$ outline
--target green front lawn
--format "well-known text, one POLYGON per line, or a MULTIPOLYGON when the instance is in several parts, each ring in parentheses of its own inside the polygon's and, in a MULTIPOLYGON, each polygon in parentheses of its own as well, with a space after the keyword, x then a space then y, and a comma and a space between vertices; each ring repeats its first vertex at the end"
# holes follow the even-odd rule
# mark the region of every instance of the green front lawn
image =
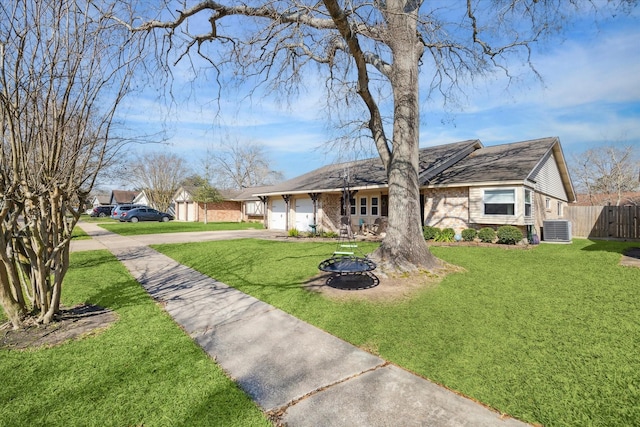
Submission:
POLYGON ((91 237, 79 227, 76 226, 72 231, 72 239, 75 240, 84 240, 91 239, 91 237))
POLYGON ((177 222, 173 221, 165 223, 152 221, 135 223, 119 222, 109 219, 97 221, 101 227, 124 236, 148 234, 185 232, 219 231, 226 230, 264 229, 263 223, 245 222, 211 222, 207 224, 196 222, 177 222))
POLYGON ((104 250, 71 254, 71 266, 63 287, 63 303, 67 305, 88 302, 110 308, 118 314, 119 320, 105 331, 88 338, 47 349, 20 351, 0 350, 0 426, 266 426, 271 425, 258 408, 146 293, 111 254, 104 250))
MULTIPOLYGON (((529 250, 506 250, 495 247, 433 247, 432 251, 440 258, 465 268, 466 272, 449 275, 437 286, 426 289, 410 299, 390 303, 336 302, 303 289, 300 284, 316 273, 318 263, 332 252, 336 245, 329 243, 293 243, 253 240, 236 240, 179 245, 158 245, 160 251, 211 276, 288 312, 356 345, 378 354, 387 360, 517 418, 547 426, 640 425, 640 269, 619 266, 620 254, 629 243, 576 241, 571 245, 541 245, 529 250)), ((362 249, 366 252, 375 248, 370 244, 362 249)))

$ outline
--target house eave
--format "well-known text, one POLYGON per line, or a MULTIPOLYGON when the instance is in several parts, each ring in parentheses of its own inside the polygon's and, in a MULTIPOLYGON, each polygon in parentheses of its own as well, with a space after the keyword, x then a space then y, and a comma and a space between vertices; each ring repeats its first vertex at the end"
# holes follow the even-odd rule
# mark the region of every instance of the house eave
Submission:
POLYGON ((531 186, 531 184, 527 184, 528 180, 513 180, 511 181, 496 181, 474 182, 467 182, 444 184, 435 184, 425 185, 421 186, 421 189, 453 188, 466 187, 489 187, 518 186, 531 186))
MULTIPOLYGON (((342 193, 343 188, 327 188, 323 189, 312 189, 289 191, 283 191, 264 193, 256 193, 252 195, 258 197, 269 197, 285 195, 299 195, 303 194, 306 195, 310 193, 342 193)), ((378 184, 380 185, 375 185, 359 186, 349 187, 349 191, 360 191, 382 189, 387 189, 389 185, 385 184, 378 184)))

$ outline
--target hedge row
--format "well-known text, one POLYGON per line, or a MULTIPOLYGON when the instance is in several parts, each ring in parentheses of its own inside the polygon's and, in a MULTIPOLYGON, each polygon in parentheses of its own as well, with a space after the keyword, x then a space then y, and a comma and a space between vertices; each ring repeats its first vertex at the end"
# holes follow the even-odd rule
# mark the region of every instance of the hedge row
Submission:
POLYGON ((522 241, 524 237, 522 233, 517 227, 508 225, 498 227, 497 231, 490 227, 485 227, 478 230, 470 228, 464 229, 458 237, 452 228, 447 228, 441 229, 437 227, 427 226, 423 226, 423 235, 426 240, 432 240, 438 242, 452 242, 460 240, 467 242, 471 242, 477 239, 484 243, 496 243, 514 245, 522 241))

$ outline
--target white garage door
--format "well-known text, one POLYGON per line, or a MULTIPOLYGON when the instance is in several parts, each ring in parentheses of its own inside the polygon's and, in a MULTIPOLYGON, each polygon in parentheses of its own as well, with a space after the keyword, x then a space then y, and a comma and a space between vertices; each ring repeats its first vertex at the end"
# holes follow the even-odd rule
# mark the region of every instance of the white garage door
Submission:
POLYGON ((295 199, 295 219, 296 229, 299 231, 311 231, 310 224, 313 224, 313 203, 311 199, 295 199))
POLYGON ((195 222, 196 218, 197 204, 193 202, 188 202, 187 205, 187 221, 195 222))
POLYGON ((286 230, 286 204, 284 200, 274 199, 271 204, 271 214, 269 220, 269 228, 276 230, 286 230))

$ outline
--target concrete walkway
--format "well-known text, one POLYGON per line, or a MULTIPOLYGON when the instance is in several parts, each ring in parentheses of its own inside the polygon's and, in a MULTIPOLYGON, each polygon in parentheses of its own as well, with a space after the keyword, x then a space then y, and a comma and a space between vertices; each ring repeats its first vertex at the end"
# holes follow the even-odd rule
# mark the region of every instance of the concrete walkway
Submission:
POLYGON ((80 227, 92 236, 93 240, 73 242, 72 250, 108 249, 116 256, 154 299, 160 302, 177 323, 190 335, 265 412, 277 417, 280 423, 291 427, 316 426, 527 426, 521 422, 499 414, 431 382, 408 372, 256 299, 180 264, 148 247, 148 243, 180 242, 248 237, 273 237, 273 231, 254 231, 168 234, 164 235, 124 237, 108 232, 92 223, 79 223, 80 227))

